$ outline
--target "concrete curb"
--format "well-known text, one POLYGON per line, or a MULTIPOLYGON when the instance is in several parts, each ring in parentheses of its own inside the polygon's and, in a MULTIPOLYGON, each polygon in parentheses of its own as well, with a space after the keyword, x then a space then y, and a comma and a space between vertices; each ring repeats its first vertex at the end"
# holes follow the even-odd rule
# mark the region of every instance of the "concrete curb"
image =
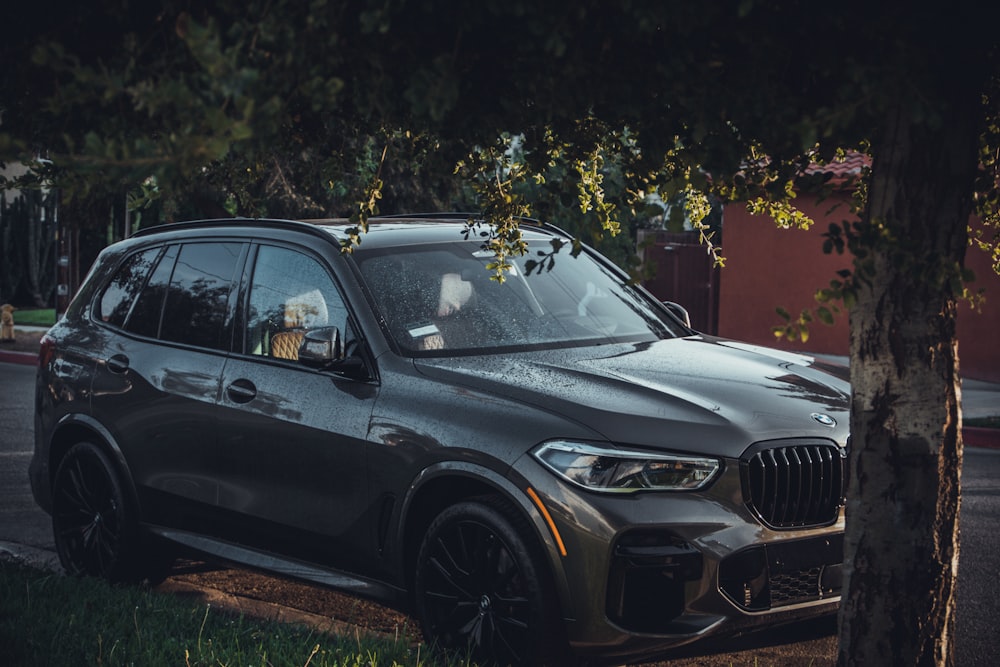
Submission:
POLYGON ((964 427, 962 431, 964 446, 969 447, 973 447, 995 449, 1000 449, 1000 429, 972 427, 964 427))
POLYGON ((0 560, 5 560, 48 572, 62 573, 62 568, 56 553, 48 550, 15 543, 0 541, 0 560))
MULTIPOLYGON (((413 647, 420 643, 404 635, 387 633, 363 628, 352 624, 279 604, 234 595, 210 588, 203 588, 189 583, 168 580, 152 589, 156 592, 178 596, 231 613, 263 621, 307 626, 319 632, 340 637, 369 637, 387 641, 406 641, 413 647)), ((48 572, 62 575, 63 571, 56 552, 15 543, 0 541, 0 559, 48 572)))
POLYGON ((367 637, 390 641, 407 641, 412 648, 421 642, 409 640, 404 636, 390 634, 360 627, 352 624, 327 617, 274 603, 232 595, 210 588, 204 588, 188 583, 167 580, 153 589, 158 592, 175 595, 236 614, 262 621, 306 626, 322 633, 343 637, 367 637))
POLYGON ((12 363, 24 365, 33 365, 37 364, 38 355, 35 353, 0 350, 0 362, 7 363, 12 363))

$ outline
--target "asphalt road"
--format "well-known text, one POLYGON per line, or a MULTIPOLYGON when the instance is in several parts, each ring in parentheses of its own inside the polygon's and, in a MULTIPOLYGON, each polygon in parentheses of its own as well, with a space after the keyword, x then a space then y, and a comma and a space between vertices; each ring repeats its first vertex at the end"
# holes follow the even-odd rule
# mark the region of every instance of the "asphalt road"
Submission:
MULTIPOLYGON (((992 667, 1000 663, 1000 635, 997 631, 1000 614, 1000 532, 996 528, 1000 515, 1000 450, 966 448, 963 475, 963 502, 961 524, 961 556, 959 582, 957 664, 966 667, 992 667)), ((0 363, 0 543, 10 543, 51 551, 53 546, 49 517, 34 505, 27 478, 27 469, 33 447, 33 366, 0 363)), ((708 642, 708 646, 695 645, 679 653, 669 664, 673 667, 688 667, 718 665, 809 665, 816 667, 834 664, 836 656, 835 623, 826 620, 790 626, 727 642, 708 642)))
POLYGON ((8 541, 53 550, 53 539, 48 515, 37 507, 31 494, 27 476, 27 470, 33 448, 33 393, 35 368, 32 366, 0 363, 0 541, 8 541))

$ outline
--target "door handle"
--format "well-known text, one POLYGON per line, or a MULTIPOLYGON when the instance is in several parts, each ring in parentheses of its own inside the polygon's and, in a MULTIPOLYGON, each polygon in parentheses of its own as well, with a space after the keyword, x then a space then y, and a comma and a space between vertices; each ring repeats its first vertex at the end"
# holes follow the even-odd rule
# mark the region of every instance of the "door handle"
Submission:
POLYGON ((122 374, 128 370, 129 366, 129 358, 123 354, 115 354, 106 361, 106 366, 111 373, 122 374))
POLYGON ((229 385, 226 390, 227 394, 231 400, 237 403, 246 403, 254 399, 257 394, 256 386, 250 381, 246 379, 238 379, 229 385))

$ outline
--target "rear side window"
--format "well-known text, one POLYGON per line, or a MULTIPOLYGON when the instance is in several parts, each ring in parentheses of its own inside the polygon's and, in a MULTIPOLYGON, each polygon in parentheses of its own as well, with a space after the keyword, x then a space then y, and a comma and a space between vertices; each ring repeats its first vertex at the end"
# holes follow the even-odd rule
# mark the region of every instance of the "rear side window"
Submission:
POLYGON ((197 243, 183 246, 175 263, 165 303, 159 337, 164 340, 209 348, 226 350, 230 346, 227 335, 229 314, 229 300, 243 245, 239 243, 197 243))
POLYGON ((167 250, 154 271, 149 281, 140 294, 125 326, 126 330, 142 336, 154 337, 158 335, 164 300, 179 248, 178 246, 171 246, 167 250))
POLYGON ((118 270, 103 292, 99 305, 99 318, 104 322, 116 327, 122 327, 128 316, 134 300, 146 282, 148 276, 160 253, 163 248, 155 248, 130 256, 118 270))
POLYGON ((238 273, 245 244, 237 243, 205 242, 155 248, 137 253, 125 261, 106 286, 97 305, 100 321, 138 335, 213 349, 228 350, 232 315, 230 297, 238 273))

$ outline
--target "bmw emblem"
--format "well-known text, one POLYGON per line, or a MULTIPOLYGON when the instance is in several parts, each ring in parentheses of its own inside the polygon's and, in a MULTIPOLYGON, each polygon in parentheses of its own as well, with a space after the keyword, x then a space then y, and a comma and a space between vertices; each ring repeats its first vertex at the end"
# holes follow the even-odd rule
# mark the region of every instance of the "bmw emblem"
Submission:
POLYGON ((830 427, 834 427, 837 423, 835 419, 834 419, 828 415, 820 413, 812 413, 811 415, 812 419, 822 425, 830 427))

